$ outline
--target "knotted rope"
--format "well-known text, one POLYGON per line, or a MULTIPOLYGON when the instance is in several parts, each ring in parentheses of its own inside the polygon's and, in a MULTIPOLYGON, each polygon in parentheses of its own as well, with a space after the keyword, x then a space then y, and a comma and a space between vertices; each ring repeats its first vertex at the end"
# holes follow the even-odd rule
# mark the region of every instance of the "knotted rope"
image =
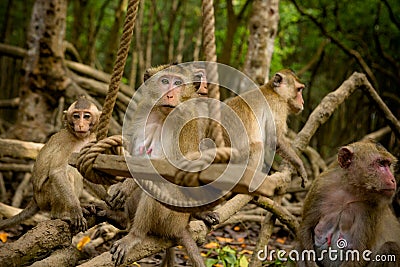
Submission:
POLYGON ((99 141, 95 142, 91 142, 85 145, 81 150, 76 164, 77 168, 83 176, 88 180, 93 183, 99 184, 110 185, 119 182, 113 176, 103 173, 99 174, 93 170, 93 164, 95 160, 99 154, 104 154, 104 152, 114 147, 122 146, 122 135, 115 135, 103 139, 99 141))
MULTIPOLYGON (((161 182, 159 183, 148 180, 144 180, 140 182, 142 187, 146 188, 146 191, 151 192, 153 197, 174 210, 184 212, 194 212, 208 210, 220 203, 222 195, 214 201, 210 202, 204 200, 205 195, 204 191, 198 192, 202 195, 190 195, 190 198, 182 192, 184 191, 169 183, 165 183, 161 182)), ((198 186, 199 176, 202 170, 210 164, 217 163, 222 163, 226 162, 226 159, 234 159, 240 156, 237 150, 230 147, 218 147, 199 152, 195 152, 187 155, 187 158, 192 159, 197 159, 194 164, 192 161, 183 160, 178 164, 181 169, 189 168, 192 172, 188 172, 178 171, 175 177, 175 181, 181 180, 183 185, 194 186, 198 186)))

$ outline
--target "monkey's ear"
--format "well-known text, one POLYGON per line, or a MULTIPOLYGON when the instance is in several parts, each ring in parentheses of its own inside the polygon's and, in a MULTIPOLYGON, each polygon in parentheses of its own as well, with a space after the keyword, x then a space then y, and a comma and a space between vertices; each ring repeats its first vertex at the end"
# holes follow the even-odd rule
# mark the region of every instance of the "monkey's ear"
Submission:
POLYGON ((273 83, 274 87, 279 87, 283 79, 283 77, 280 73, 276 73, 273 78, 273 83))
POLYGON ((143 76, 144 82, 149 79, 152 75, 150 74, 148 70, 146 70, 143 76))
POLYGON ((353 148, 349 147, 350 146, 341 147, 338 153, 338 162, 340 166, 340 167, 345 169, 349 167, 351 165, 353 157, 354 157, 354 152, 353 148))

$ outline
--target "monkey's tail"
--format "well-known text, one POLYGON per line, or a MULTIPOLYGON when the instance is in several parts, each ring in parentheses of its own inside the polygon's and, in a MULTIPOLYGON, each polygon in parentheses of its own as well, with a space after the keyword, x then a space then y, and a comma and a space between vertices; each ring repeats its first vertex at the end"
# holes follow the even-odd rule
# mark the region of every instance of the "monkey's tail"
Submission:
POLYGON ((33 198, 29 203, 25 209, 24 209, 19 213, 14 216, 7 219, 3 220, 0 221, 0 229, 4 229, 19 224, 24 221, 30 218, 34 215, 39 211, 39 208, 37 204, 33 198))

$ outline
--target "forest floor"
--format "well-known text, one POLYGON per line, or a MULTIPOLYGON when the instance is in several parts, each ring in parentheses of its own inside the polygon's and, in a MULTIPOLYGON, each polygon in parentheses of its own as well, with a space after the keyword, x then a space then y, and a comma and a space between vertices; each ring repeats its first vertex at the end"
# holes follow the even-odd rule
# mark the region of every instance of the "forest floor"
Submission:
MULTIPOLYGON (((224 266, 223 262, 227 263, 235 261, 237 263, 232 266, 247 266, 239 263, 240 259, 242 263, 250 261, 253 253, 256 253, 255 248, 259 235, 261 226, 260 222, 252 221, 240 222, 232 224, 227 224, 209 232, 206 238, 206 242, 200 246, 200 251, 206 262, 208 262, 207 266, 213 266, 220 267, 224 266)), ((268 253, 271 253, 271 251, 284 250, 288 251, 294 248, 294 240, 293 236, 287 228, 278 223, 274 228, 273 233, 268 245, 268 253)), ((7 229, 8 238, 7 242, 12 242, 16 240, 25 233, 32 228, 32 226, 20 225, 7 229)), ((138 266, 143 267, 160 266, 164 252, 161 252, 141 260, 137 262, 138 266)), ((175 248, 176 257, 175 266, 181 267, 186 266, 192 266, 183 247, 179 246, 175 248)), ((117 235, 116 237, 108 241, 101 246, 96 248, 96 252, 99 254, 109 250, 114 242, 123 235, 117 235)), ((262 266, 283 266, 275 259, 267 259, 262 266)), ((243 208, 248 210, 254 208, 251 204, 243 208)))

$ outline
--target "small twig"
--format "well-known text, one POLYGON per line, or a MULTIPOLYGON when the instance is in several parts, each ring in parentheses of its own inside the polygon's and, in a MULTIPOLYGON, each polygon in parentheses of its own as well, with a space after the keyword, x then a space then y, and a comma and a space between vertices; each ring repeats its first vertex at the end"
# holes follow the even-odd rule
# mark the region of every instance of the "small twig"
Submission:
POLYGON ((28 173, 25 173, 23 181, 20 183, 16 190, 12 200, 12 204, 10 204, 14 207, 18 207, 18 209, 21 205, 21 203, 28 190, 28 188, 31 184, 30 183, 31 173, 27 172, 28 173))

